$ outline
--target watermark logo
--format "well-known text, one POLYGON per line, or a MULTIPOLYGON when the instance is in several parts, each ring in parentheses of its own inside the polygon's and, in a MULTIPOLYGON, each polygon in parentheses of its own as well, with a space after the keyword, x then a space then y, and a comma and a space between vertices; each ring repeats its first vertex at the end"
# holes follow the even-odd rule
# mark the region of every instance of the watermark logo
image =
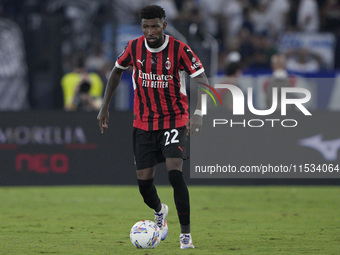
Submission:
MULTIPOLYGON (((287 116, 287 107, 293 107, 301 112, 306 116, 310 116, 312 115, 303 104, 307 103, 311 99, 311 95, 310 91, 304 88, 284 87, 278 88, 274 87, 272 90, 272 102, 269 109, 256 109, 254 105, 253 96, 253 88, 248 88, 246 96, 240 88, 231 84, 215 84, 215 88, 212 87, 206 84, 200 83, 210 89, 217 97, 222 107, 222 101, 216 89, 228 89, 231 93, 233 101, 233 115, 245 115, 245 105, 247 105, 249 111, 256 116, 267 116, 279 111, 280 111, 281 116, 287 116)), ((282 120, 278 119, 267 119, 263 120, 259 119, 253 119, 247 120, 245 119, 241 122, 236 122, 232 120, 222 119, 214 119, 213 126, 229 124, 232 126, 238 124, 243 126, 256 127, 260 127, 264 126, 266 122, 271 123, 271 127, 274 127, 276 122, 280 122, 282 127, 295 127, 299 123, 294 119, 286 119, 282 120)), ((217 107, 217 103, 212 93, 206 89, 200 87, 201 90, 207 93, 201 95, 202 108, 201 109, 202 115, 207 115, 207 106, 208 108, 207 99, 207 94, 210 96, 217 107)))
MULTIPOLYGON (((202 114, 205 115, 207 114, 207 96, 206 94, 202 94, 202 114)), ((199 84, 204 86, 211 90, 215 94, 219 101, 221 106, 222 106, 222 101, 217 91, 211 86, 207 84, 203 83, 199 83, 199 84)), ((198 88, 200 89, 209 95, 212 99, 215 105, 216 107, 217 105, 217 103, 212 93, 208 90, 204 88, 200 87, 198 88)))

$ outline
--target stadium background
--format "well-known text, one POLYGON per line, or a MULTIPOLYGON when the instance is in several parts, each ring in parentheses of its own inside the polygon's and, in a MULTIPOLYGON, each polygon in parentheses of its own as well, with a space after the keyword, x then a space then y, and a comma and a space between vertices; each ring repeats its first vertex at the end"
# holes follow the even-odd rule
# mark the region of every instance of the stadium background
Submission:
MULTIPOLYGON (((72 57, 78 53, 86 53, 88 68, 98 73, 105 83, 107 73, 111 69, 116 57, 124 47, 127 41, 141 34, 138 18, 136 12, 143 4, 154 3, 163 5, 167 12, 169 25, 167 32, 189 44, 200 57, 211 79, 223 79, 225 75, 225 63, 238 51, 243 65, 243 78, 248 79, 256 94, 256 107, 264 107, 263 86, 265 79, 271 75, 270 58, 275 53, 286 53, 294 50, 296 55, 306 48, 307 62, 317 62, 316 69, 303 71, 287 70, 302 83, 307 82, 313 96, 308 108, 315 114, 309 136, 320 134, 321 130, 325 140, 336 140, 340 139, 336 124, 340 108, 340 77, 338 71, 340 64, 340 1, 309 1, 213 0, 171 1, 69 0, 31 1, 0 0, 0 92, 0 185, 49 185, 72 184, 136 184, 131 145, 132 90, 130 73, 126 71, 111 106, 110 129, 104 135, 100 134, 96 120, 96 112, 63 112, 63 95, 60 82, 63 75, 72 70, 72 57), (304 2, 315 3, 305 7, 311 14, 316 6, 318 20, 315 26, 301 25, 299 16, 304 2), (317 123, 323 123, 326 128, 322 129, 317 123), (281 15, 285 17, 280 23, 281 15)), ((339 184, 339 179, 226 179, 204 180, 190 179, 186 170, 186 178, 189 184, 339 184)), ((304 156, 322 163, 339 163, 339 150, 335 158, 326 158, 316 150, 306 148, 304 156)), ((242 140, 244 146, 256 144, 254 151, 265 152, 256 139, 251 137, 242 140)), ((299 140, 307 137, 303 130, 295 135, 293 150, 297 156, 301 148, 297 145, 299 140)), ((289 163, 286 148, 276 145, 277 155, 282 155, 282 160, 289 163)), ((158 171, 157 183, 168 184, 165 171, 158 171)), ((284 143, 285 137, 276 137, 276 144, 284 143)), ((230 140, 231 144, 238 142, 240 138, 235 136, 230 140)), ((262 139, 267 139, 269 133, 262 133, 262 139)), ((257 157, 251 152, 248 157, 257 157)), ((184 166, 188 170, 188 161, 184 166)), ((293 56, 292 61, 298 58, 293 56)))

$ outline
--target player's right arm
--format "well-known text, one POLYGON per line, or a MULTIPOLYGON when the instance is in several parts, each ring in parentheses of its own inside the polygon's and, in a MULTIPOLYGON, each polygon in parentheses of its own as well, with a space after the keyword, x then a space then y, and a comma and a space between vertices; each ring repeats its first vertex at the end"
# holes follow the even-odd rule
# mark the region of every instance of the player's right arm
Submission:
POLYGON ((104 128, 108 128, 108 123, 109 113, 108 109, 113 95, 121 79, 123 71, 127 69, 132 64, 131 49, 131 41, 129 41, 122 53, 119 55, 117 60, 109 76, 106 87, 104 95, 103 102, 98 115, 97 119, 101 133, 104 133, 104 128))
POLYGON ((102 134, 104 132, 104 128, 108 128, 108 123, 109 113, 108 109, 113 95, 121 79, 122 74, 124 70, 114 66, 109 76, 104 95, 103 102, 98 115, 97 118, 99 125, 99 127, 102 134))

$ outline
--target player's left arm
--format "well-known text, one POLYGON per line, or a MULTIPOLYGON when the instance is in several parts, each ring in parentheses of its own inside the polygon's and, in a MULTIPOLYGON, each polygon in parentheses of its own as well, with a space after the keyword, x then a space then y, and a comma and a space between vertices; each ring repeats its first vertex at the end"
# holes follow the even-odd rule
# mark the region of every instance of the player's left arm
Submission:
MULTIPOLYGON (((202 104, 201 100, 202 90, 198 88, 197 93, 197 104, 193 115, 189 120, 187 124, 188 135, 197 135, 202 126, 203 119, 202 110, 202 104)), ((209 84, 209 82, 205 72, 203 72, 193 78, 196 83, 200 88, 201 84, 209 84)))

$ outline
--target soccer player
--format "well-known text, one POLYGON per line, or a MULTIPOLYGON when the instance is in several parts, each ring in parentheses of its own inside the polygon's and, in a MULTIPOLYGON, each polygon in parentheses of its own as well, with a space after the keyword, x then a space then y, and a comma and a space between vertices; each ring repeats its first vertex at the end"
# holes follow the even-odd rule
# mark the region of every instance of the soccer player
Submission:
POLYGON ((180 249, 193 248, 190 227, 190 214, 189 193, 183 178, 182 168, 186 141, 189 134, 196 135, 202 124, 201 104, 199 100, 194 114, 189 121, 188 104, 184 76, 184 70, 198 82, 208 83, 202 64, 188 45, 164 33, 166 26, 164 9, 156 5, 149 5, 140 10, 141 26, 144 35, 136 39, 129 41, 125 49, 119 56, 110 74, 107 84, 102 105, 97 118, 101 132, 108 127, 109 114, 108 109, 112 96, 120 81, 122 72, 130 66, 133 66, 134 106, 133 141, 137 178, 140 192, 146 204, 154 210, 156 224, 161 228, 161 240, 166 239, 168 232, 167 220, 168 206, 160 202, 153 180, 157 164, 165 161, 169 181, 173 188, 174 194, 174 199, 181 227, 180 242, 180 249))

